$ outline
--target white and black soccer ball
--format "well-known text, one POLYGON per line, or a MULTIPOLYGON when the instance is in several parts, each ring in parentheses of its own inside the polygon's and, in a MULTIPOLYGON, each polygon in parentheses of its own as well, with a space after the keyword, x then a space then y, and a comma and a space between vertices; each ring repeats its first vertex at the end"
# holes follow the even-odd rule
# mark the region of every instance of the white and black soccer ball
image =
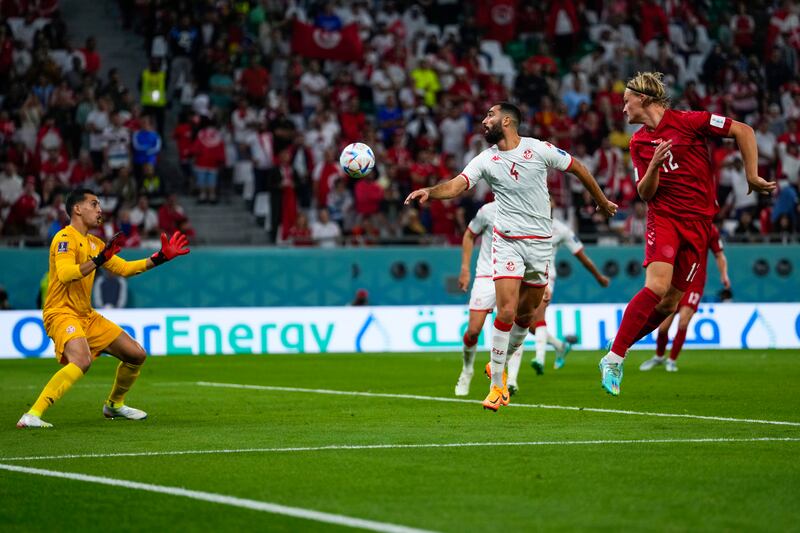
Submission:
POLYGON ((373 169, 375 165, 375 158, 372 149, 364 143, 357 142, 350 144, 343 149, 340 156, 340 164, 345 173, 354 178, 360 178, 369 174, 373 169))

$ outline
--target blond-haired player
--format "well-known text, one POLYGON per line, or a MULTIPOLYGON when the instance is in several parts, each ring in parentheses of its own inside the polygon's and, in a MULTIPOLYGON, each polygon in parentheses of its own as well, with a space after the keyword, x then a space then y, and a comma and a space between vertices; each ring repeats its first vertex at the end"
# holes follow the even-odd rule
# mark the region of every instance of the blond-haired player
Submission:
POLYGON ((147 354, 142 347, 118 326, 95 311, 91 306, 91 295, 95 272, 101 266, 118 275, 129 277, 143 272, 181 255, 189 253, 188 241, 184 235, 176 231, 169 240, 165 234, 161 235, 162 249, 149 258, 128 262, 116 256, 120 249, 120 233, 106 243, 87 232, 102 225, 102 211, 97 197, 90 189, 77 189, 69 194, 65 206, 71 223, 56 234, 50 246, 49 261, 49 289, 43 308, 43 319, 46 332, 55 344, 55 355, 64 367, 54 374, 28 412, 23 415, 16 426, 22 428, 48 428, 53 426, 41 419, 42 414, 68 391, 89 369, 93 361, 103 351, 120 360, 111 392, 101 411, 106 418, 146 419, 146 412, 124 405, 124 397, 139 375, 147 354))

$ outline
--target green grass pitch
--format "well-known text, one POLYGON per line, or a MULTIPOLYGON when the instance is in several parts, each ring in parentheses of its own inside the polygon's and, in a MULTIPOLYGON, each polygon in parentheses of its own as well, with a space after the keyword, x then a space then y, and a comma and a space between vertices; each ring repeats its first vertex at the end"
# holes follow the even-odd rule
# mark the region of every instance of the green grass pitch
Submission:
MULTIPOLYGON (((800 531, 800 353, 796 350, 686 351, 677 374, 637 369, 649 353, 630 353, 619 398, 608 397, 599 386, 598 353, 572 353, 562 371, 551 370, 537 377, 525 362, 521 371, 520 392, 511 403, 580 407, 584 410, 509 407, 492 414, 478 405, 488 391, 479 353, 469 403, 437 400, 451 397, 460 366, 460 354, 298 355, 181 357, 151 357, 126 402, 151 414, 142 422, 104 420, 100 410, 111 384, 116 361, 104 357, 44 418, 57 426, 52 430, 17 430, 14 424, 58 366, 52 359, 0 361, 0 465, 11 465, 182 488, 390 524, 437 531, 571 531, 575 530, 696 531, 800 531), (212 387, 199 382, 382 393, 375 397, 300 391, 212 387), (748 421, 649 416, 598 411, 591 408, 743 419, 748 421), (231 453, 119 456, 123 453, 224 450, 231 453), (102 457, 30 459, 35 456, 94 454, 102 457), (453 444, 448 447, 392 447, 392 445, 453 444), (495 442, 519 445, 461 446, 457 444, 495 442), (333 449, 278 450, 274 448, 315 448, 327 446, 333 449), (433 399, 403 398, 389 395, 429 396, 433 399), (766 420, 793 424, 764 424, 766 420)), ((0 531, 325 531, 350 529, 344 526, 162 493, 0 470, 0 531)))

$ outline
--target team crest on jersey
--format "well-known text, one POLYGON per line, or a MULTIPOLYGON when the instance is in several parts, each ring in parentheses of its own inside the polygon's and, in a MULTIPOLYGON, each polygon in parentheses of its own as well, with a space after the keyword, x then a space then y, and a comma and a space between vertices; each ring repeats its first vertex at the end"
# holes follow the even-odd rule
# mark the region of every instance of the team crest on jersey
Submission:
POLYGON ((70 334, 75 332, 75 327, 72 325, 71 325, 66 328, 66 333, 70 334))
POLYGON ((533 156, 533 152, 531 149, 527 149, 523 152, 523 156, 526 160, 530 160, 533 156))
POLYGON ((68 242, 66 241, 62 241, 58 243, 57 252, 60 253, 67 252, 68 250, 68 242))
POLYGON ((515 270, 515 266, 514 262, 510 261, 506 263, 506 269, 508 272, 512 272, 515 270))

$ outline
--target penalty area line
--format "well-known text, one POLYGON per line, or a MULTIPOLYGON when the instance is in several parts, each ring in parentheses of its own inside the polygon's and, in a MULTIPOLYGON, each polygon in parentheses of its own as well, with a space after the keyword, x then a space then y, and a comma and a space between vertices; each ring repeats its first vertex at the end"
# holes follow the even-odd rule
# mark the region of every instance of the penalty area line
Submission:
MULTIPOLYGON (((433 401, 456 403, 481 404, 480 400, 405 394, 380 393, 287 387, 198 381, 197 386, 225 388, 270 391, 352 396, 433 401)), ((507 407, 563 410, 639 416, 680 418, 755 424, 778 425, 800 427, 800 422, 753 419, 674 413, 665 413, 585 407, 538 404, 528 404, 512 403, 507 407)))
POLYGON ((363 519, 302 508, 208 492, 180 488, 77 473, 57 471, 4 464, 0 464, 0 470, 47 477, 59 478, 124 488, 181 497, 218 504, 304 519, 319 522, 386 533, 431 533, 428 531, 394 524, 363 519))
POLYGON ((298 447, 275 447, 228 449, 127 452, 71 454, 42 456, 0 457, 0 461, 31 461, 100 458, 144 457, 257 453, 279 453, 325 451, 378 450, 437 448, 499 447, 510 446, 517 447, 540 446, 565 446, 671 444, 739 443, 774 442, 800 442, 800 437, 757 437, 737 438, 720 437, 716 438, 653 439, 584 440, 580 441, 544 441, 429 443, 366 444, 362 445, 329 445, 298 447))

